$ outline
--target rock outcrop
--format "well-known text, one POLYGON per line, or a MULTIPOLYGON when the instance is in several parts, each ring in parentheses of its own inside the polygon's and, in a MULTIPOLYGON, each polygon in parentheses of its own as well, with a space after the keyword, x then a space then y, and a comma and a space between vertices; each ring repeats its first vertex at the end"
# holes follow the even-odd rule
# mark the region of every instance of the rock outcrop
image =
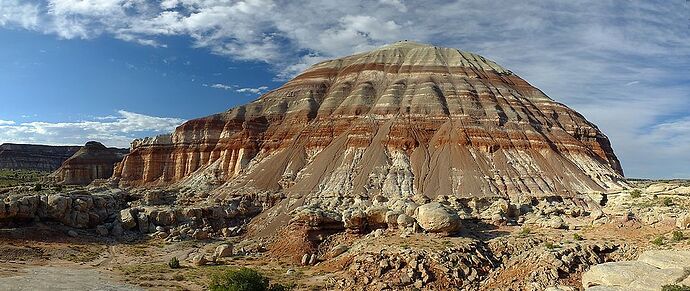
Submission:
POLYGON ((33 170, 49 172, 54 171, 60 167, 62 163, 68 159, 77 152, 81 148, 78 146, 53 146, 41 145, 15 144, 5 143, 0 146, 0 169, 27 170, 33 170))
POLYGON ((172 135, 133 142, 131 154, 116 168, 115 175, 121 186, 165 185, 184 180, 187 184, 202 183, 220 185, 224 194, 258 193, 283 191, 294 197, 319 199, 327 197, 407 197, 420 193, 432 198, 438 195, 471 196, 530 196, 553 195, 568 196, 577 193, 618 189, 625 186, 620 165, 605 135, 578 113, 548 97, 512 72, 481 56, 453 49, 408 42, 400 42, 372 51, 317 64, 290 81, 253 102, 216 115, 189 121, 178 127, 172 135))
POLYGON ((664 285, 681 285, 690 286, 690 251, 658 250, 644 252, 636 261, 632 261, 610 262, 594 266, 582 276, 582 281, 583 287, 588 290, 661 290, 664 285))
POLYGON ((113 190, 91 195, 84 192, 78 192, 59 194, 0 194, 0 225, 6 222, 10 223, 39 221, 56 221, 68 226, 78 228, 92 228, 105 222, 109 222, 110 229, 118 221, 117 215, 123 203, 123 196, 121 191, 113 190))
POLYGON ((86 185, 97 179, 106 179, 111 177, 116 163, 120 162, 129 151, 126 149, 108 148, 100 143, 94 141, 90 141, 72 156, 64 162, 60 168, 50 176, 58 183, 76 185, 86 185))

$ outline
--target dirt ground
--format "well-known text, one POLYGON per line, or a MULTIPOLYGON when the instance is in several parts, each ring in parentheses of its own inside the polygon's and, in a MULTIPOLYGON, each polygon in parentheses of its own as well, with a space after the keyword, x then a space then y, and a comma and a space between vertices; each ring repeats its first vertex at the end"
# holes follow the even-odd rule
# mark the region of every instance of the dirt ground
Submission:
MULTIPOLYGON (((188 241, 168 243, 156 238, 127 238, 119 242, 109 238, 101 238, 89 231, 79 231, 77 238, 65 235, 68 229, 58 225, 39 224, 33 226, 14 229, 0 229, 0 290, 204 290, 212 273, 245 266, 256 269, 277 282, 293 286, 300 290, 319 290, 330 274, 336 271, 337 261, 312 267, 305 267, 290 261, 273 259, 266 253, 254 256, 237 256, 230 258, 219 259, 216 263, 201 267, 194 266, 189 260, 194 254, 202 252, 211 253, 221 243, 236 243, 236 241, 209 240, 205 241, 188 241), (166 263, 173 257, 179 258, 182 268, 172 269, 166 263)), ((653 247, 649 241, 654 237, 671 231, 673 226, 657 228, 632 224, 620 225, 613 223, 599 227, 575 231, 538 229, 529 235, 551 238, 555 243, 564 244, 570 242, 575 232, 589 240, 604 241, 624 241, 645 247, 653 247)), ((403 239, 391 232, 382 237, 372 240, 371 248, 382 249, 398 246, 428 248, 443 248, 450 244, 461 245, 471 240, 467 237, 442 238, 420 235, 403 239)), ((500 236, 520 235, 520 227, 505 226, 500 228, 478 231, 467 230, 469 235, 483 236, 487 239, 500 236)), ((679 244, 689 244, 685 241, 679 244)))

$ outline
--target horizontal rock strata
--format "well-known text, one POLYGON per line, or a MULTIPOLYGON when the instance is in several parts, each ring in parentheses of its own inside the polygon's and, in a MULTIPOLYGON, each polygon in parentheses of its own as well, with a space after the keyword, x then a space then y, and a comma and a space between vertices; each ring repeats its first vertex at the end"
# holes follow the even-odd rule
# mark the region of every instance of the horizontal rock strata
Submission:
POLYGON ((403 198, 421 194, 431 198, 441 195, 460 197, 476 197, 573 196, 578 193, 607 191, 625 187, 621 168, 606 136, 580 114, 548 97, 515 74, 480 56, 457 50, 407 42, 401 42, 369 52, 317 64, 279 88, 264 95, 255 101, 220 114, 189 121, 177 128, 172 135, 134 141, 132 151, 116 169, 114 176, 122 186, 142 186, 165 185, 181 182, 188 186, 223 186, 213 193, 221 197, 250 193, 283 192, 300 204, 333 199, 348 203, 346 198, 364 197, 403 198))
POLYGON ((50 176, 59 183, 75 185, 86 185, 97 179, 107 179, 111 177, 116 163, 120 162, 129 151, 127 149, 109 148, 97 142, 89 142, 71 157, 65 161, 59 169, 50 176))
POLYGON ((61 164, 79 150, 80 146, 51 146, 39 145, 17 144, 11 144, 7 143, 0 145, 0 169, 26 170, 49 171, 54 171, 59 168, 61 164))

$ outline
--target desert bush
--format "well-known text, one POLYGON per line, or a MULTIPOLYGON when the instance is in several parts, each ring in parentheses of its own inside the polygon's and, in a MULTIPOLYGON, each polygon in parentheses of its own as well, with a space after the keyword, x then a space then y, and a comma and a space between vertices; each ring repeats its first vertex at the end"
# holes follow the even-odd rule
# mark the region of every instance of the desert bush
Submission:
POLYGON ((523 227, 518 234, 521 236, 526 236, 530 234, 531 233, 531 229, 528 227, 523 227))
POLYGON ((630 193, 630 195, 633 199, 634 198, 640 198, 642 193, 639 189, 636 189, 634 190, 630 193))
POLYGON ((43 185, 41 184, 35 184, 33 190, 34 191, 41 191, 43 189, 43 185))
POLYGON ((651 243, 658 246, 664 245, 664 238, 661 236, 656 237, 653 241, 652 239, 651 243))
POLYGON ((208 290, 215 291, 278 291, 289 290, 289 287, 279 284, 270 284, 270 280, 255 270, 248 268, 242 268, 218 273, 216 273, 211 275, 211 283, 208 290))
POLYGON ((573 238, 574 240, 579 241, 584 240, 584 239, 580 234, 576 233, 574 235, 573 233, 573 238))
POLYGON ((665 206, 669 206, 673 205, 673 200, 669 197, 665 197, 664 199, 663 197, 662 204, 665 206))
POLYGON ((559 247, 555 244, 551 242, 545 242, 544 245, 547 249, 551 250, 556 248, 559 247))
POLYGON ((179 260, 175 257, 174 257, 169 260, 168 265, 170 268, 175 269, 180 268, 180 264, 179 260))
POLYGON ((677 230, 676 230, 672 232, 672 240, 675 242, 681 241, 681 240, 685 239, 684 235, 681 231, 677 230))

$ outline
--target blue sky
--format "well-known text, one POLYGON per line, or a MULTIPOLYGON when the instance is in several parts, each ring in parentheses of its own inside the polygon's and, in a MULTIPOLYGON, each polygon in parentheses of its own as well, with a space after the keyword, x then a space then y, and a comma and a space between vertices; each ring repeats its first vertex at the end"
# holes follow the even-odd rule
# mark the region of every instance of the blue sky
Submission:
POLYGON ((690 178, 690 4, 684 0, 654 1, 428 1, 382 0, 359 1, 197 0, 0 0, 0 105, 0 142, 23 142, 57 144, 81 144, 94 138, 112 146, 127 146, 132 138, 168 132, 185 120, 219 112, 254 99, 315 62, 359 52, 404 39, 457 48, 481 54, 517 73, 552 97, 583 114, 608 134, 628 176, 690 178))

